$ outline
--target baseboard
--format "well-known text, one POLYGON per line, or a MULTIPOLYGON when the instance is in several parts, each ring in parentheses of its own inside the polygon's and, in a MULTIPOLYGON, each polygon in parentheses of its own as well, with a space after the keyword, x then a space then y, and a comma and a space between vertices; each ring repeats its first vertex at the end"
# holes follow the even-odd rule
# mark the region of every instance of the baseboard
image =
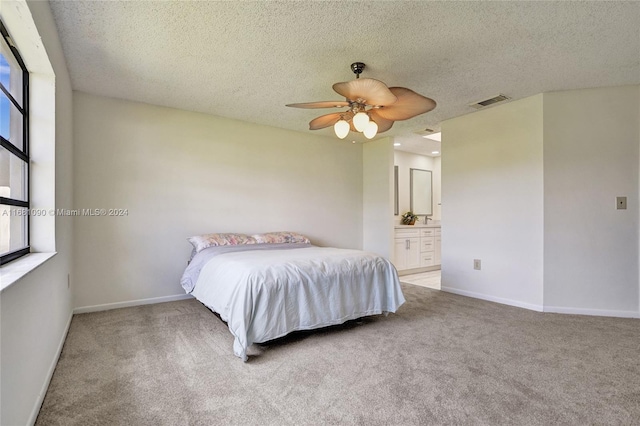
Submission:
POLYGON ((503 298, 488 295, 480 293, 472 292, 449 287, 442 286, 440 290, 447 292, 460 295, 474 298, 498 303, 513 306, 527 309, 540 312, 543 312, 543 306, 539 305, 531 304, 519 301, 503 298))
POLYGON ((631 318, 640 318, 640 312, 636 311, 605 310, 596 309, 574 308, 551 306, 544 306, 544 312, 552 313, 569 314, 579 315, 600 316, 608 317, 631 318))
POLYGON ((96 305, 74 308, 73 313, 78 314, 102 311, 135 306, 168 302, 194 298, 189 294, 181 294, 179 295, 165 296, 161 297, 142 299, 120 302, 96 305))
POLYGON ((33 426, 35 423, 41 407, 44 401, 48 388, 56 367, 64 345, 70 326, 73 315, 73 313, 70 313, 64 332, 60 341, 54 357, 47 373, 46 377, 27 424, 33 426))

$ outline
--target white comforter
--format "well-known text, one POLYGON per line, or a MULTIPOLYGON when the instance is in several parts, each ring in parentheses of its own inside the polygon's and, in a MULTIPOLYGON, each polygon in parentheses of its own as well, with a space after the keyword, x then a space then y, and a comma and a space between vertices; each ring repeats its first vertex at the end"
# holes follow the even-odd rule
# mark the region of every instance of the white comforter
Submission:
POLYGON ((234 336, 234 354, 246 361, 248 347, 254 342, 259 343, 278 338, 296 330, 305 330, 343 323, 348 320, 370 315, 396 311, 405 301, 400 286, 396 270, 388 260, 374 254, 355 250, 309 246, 302 248, 276 249, 221 252, 210 256, 202 265, 192 284, 187 284, 183 276, 183 286, 196 298, 221 316, 234 336))

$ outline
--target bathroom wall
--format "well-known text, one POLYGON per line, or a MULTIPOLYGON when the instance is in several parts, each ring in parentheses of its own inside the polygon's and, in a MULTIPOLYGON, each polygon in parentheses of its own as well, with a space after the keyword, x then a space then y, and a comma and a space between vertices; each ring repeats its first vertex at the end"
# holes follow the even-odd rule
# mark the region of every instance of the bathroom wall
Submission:
POLYGON ((433 215, 430 217, 434 220, 440 220, 440 198, 441 190, 440 157, 432 157, 396 150, 394 153, 394 165, 398 165, 398 183, 399 215, 395 216, 395 223, 399 223, 402 214, 410 210, 410 169, 412 168, 428 170, 432 170, 433 215))

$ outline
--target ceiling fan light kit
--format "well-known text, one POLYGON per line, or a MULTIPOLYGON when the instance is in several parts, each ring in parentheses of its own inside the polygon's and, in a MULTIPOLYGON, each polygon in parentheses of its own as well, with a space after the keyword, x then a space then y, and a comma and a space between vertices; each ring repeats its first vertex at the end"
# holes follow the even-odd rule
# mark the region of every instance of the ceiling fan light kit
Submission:
POLYGON ((310 131, 333 126, 336 136, 343 140, 352 131, 363 133, 367 139, 372 139, 379 133, 389 130, 395 121, 406 120, 434 109, 436 105, 435 101, 404 87, 388 87, 381 81, 369 78, 359 79, 366 65, 360 62, 351 63, 351 69, 356 75, 356 79, 348 82, 335 83, 332 88, 339 94, 345 97, 347 101, 327 101, 290 104, 285 106, 300 108, 338 108, 349 107, 347 111, 323 115, 312 120, 309 124, 310 131))
POLYGON ((363 131, 364 136, 368 139, 372 139, 377 134, 378 130, 378 125, 375 123, 376 122, 372 120, 368 122, 363 131))
POLYGON ((348 122, 343 119, 341 119, 335 123, 334 127, 334 131, 337 137, 341 139, 344 139, 348 135, 350 130, 350 126, 348 122))
POLYGON ((356 114, 353 118, 353 122, 355 129, 359 132, 363 132, 366 126, 369 122, 369 117, 367 113, 363 111, 361 111, 356 114))

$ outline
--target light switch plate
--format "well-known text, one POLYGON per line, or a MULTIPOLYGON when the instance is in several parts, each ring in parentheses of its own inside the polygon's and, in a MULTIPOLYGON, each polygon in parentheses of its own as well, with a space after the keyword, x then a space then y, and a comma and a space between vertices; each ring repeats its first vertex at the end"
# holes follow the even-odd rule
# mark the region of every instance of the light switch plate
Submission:
POLYGON ((625 196, 620 196, 616 197, 616 209, 620 209, 624 210, 627 209, 627 197, 625 196))
POLYGON ((481 260, 479 259, 474 259, 474 269, 477 270, 481 270, 481 260))

